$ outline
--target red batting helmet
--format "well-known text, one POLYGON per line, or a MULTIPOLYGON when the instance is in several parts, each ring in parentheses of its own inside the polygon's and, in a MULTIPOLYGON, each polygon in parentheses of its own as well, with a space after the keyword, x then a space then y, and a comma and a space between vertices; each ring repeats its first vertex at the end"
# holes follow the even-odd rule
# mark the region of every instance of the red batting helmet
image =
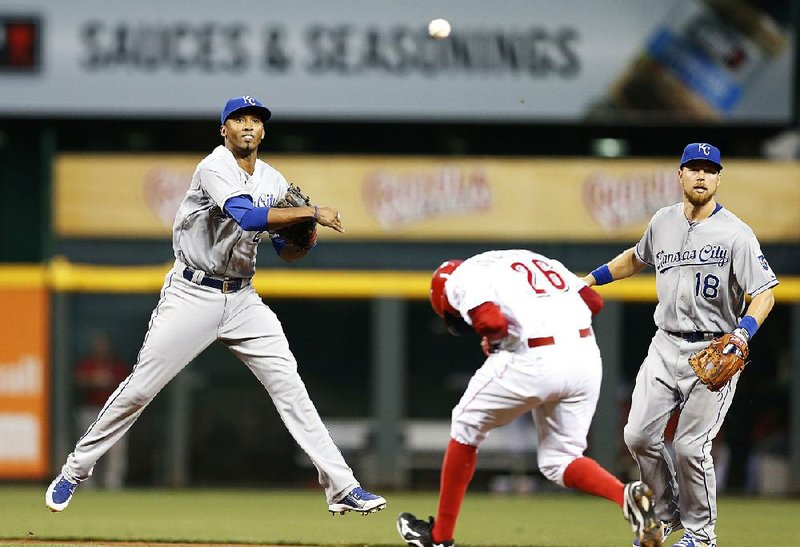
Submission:
POLYGON ((431 281, 430 299, 433 309, 439 316, 444 317, 445 312, 457 315, 457 311, 448 302, 444 286, 450 275, 464 260, 451 259, 442 263, 434 272, 431 281))

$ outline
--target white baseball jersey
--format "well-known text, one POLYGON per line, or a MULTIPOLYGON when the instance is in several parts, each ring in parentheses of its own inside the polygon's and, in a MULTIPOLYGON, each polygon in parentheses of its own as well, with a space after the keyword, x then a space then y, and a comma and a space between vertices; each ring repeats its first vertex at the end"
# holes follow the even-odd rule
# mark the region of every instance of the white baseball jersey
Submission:
POLYGON ((538 439, 537 458, 540 471, 550 480, 563 486, 563 471, 573 460, 583 455, 587 445, 586 438, 596 406, 602 375, 600 353, 591 331, 591 311, 577 292, 586 284, 557 261, 526 250, 488 251, 467 259, 451 274, 445 284, 446 297, 467 322, 471 321, 468 311, 485 302, 495 302, 509 322, 509 335, 501 346, 502 350, 492 353, 472 378, 464 394, 452 413, 451 437, 462 444, 478 446, 492 429, 505 424, 526 412, 531 412, 536 423, 538 439), (540 341, 531 347, 528 339, 540 341))
POLYGON ((779 283, 769 265, 752 230, 734 214, 721 206, 708 218, 694 223, 688 221, 684 215, 683 203, 660 209, 652 218, 644 235, 634 249, 639 260, 655 268, 658 302, 654 316, 656 326, 667 331, 682 332, 730 332, 736 327, 745 309, 745 292, 753 296, 779 283))
POLYGON ((253 176, 239 166, 230 150, 221 145, 198 164, 186 195, 177 213, 173 227, 173 247, 176 258, 192 268, 214 276, 232 278, 249 278, 254 276, 256 255, 262 232, 243 231, 237 223, 223 212, 223 206, 229 198, 242 195, 252 196, 255 207, 270 207, 287 193, 288 183, 282 174, 263 161, 257 159, 253 176))
POLYGON ((484 302, 491 301, 499 305, 504 315, 509 320, 509 335, 521 340, 544 336, 574 336, 579 329, 591 326, 591 312, 577 292, 586 284, 558 261, 527 250, 502 250, 482 253, 466 260, 453 272, 444 287, 450 304, 459 311, 467 323, 472 324, 468 312, 484 302))

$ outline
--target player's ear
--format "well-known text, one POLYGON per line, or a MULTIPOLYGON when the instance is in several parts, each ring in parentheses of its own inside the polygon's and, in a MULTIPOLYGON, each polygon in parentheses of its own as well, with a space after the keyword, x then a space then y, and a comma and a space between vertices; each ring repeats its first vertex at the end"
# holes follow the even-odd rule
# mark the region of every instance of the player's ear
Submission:
POLYGON ((224 124, 220 126, 220 134, 224 139, 226 136, 226 128, 224 124))

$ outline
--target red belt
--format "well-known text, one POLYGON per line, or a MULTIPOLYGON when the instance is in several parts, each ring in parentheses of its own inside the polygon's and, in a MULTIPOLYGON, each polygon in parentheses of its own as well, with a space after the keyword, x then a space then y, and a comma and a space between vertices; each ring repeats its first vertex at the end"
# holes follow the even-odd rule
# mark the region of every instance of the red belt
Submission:
MULTIPOLYGON (((555 338, 551 336, 546 337, 529 338, 527 342, 528 347, 530 348, 553 345, 555 344, 555 338)), ((580 337, 583 338, 588 337, 594 335, 591 327, 587 328, 581 329, 578 332, 580 337)))

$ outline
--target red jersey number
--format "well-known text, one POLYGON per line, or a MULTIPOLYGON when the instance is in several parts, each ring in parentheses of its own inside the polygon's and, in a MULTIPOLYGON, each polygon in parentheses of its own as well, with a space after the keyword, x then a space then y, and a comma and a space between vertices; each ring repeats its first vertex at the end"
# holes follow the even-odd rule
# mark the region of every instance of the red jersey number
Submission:
MULTIPOLYGON (((564 291, 567 287, 565 280, 554 270, 550 266, 547 262, 534 258, 531 262, 535 269, 542 274, 546 280, 552 287, 559 291, 564 291)), ((539 278, 541 277, 530 268, 521 262, 516 262, 511 264, 511 268, 517 272, 526 273, 528 283, 536 294, 539 295, 547 293, 547 287, 541 288, 543 283, 539 278), (539 287, 537 287, 537 281, 539 281, 539 287)))

